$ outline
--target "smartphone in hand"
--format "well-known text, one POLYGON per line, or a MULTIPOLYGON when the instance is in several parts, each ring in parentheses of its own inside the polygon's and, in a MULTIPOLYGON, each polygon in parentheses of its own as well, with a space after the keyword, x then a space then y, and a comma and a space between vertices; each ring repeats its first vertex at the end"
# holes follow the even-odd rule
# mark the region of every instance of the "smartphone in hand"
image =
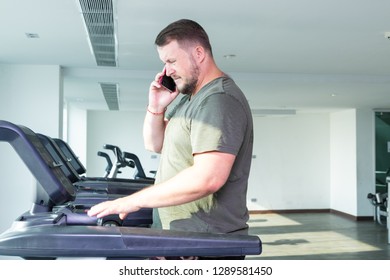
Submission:
POLYGON ((161 85, 171 92, 174 92, 176 89, 176 85, 174 81, 171 77, 166 75, 166 71, 164 68, 163 74, 164 75, 160 77, 159 82, 161 85))

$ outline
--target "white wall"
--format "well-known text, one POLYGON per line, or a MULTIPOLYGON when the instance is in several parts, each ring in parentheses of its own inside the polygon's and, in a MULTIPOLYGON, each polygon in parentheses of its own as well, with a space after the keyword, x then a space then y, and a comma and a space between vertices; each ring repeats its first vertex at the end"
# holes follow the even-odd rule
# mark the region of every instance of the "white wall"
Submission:
POLYGON ((356 216, 368 216, 373 214, 373 208, 367 198, 367 193, 375 193, 375 115, 372 109, 356 109, 356 119, 357 159, 357 184, 356 188, 357 192, 357 209, 356 216))
POLYGON ((331 126, 330 132, 331 160, 331 183, 330 187, 331 197, 331 201, 330 208, 353 215, 357 213, 357 199, 356 188, 357 184, 356 153, 356 111, 352 109, 331 114, 330 122, 331 126))
POLYGON ((76 107, 71 105, 72 104, 67 104, 66 109, 67 120, 66 123, 66 137, 63 139, 70 145, 72 149, 78 157, 82 164, 86 167, 87 157, 87 111, 76 107))
POLYGON ((356 216, 369 216, 373 214, 373 209, 367 198, 367 193, 375 191, 375 137, 374 112, 369 109, 351 109, 331 114, 331 184, 330 188, 331 194, 331 204, 329 208, 356 216))
MULTIPOLYGON (((34 131, 58 137, 61 130, 60 123, 62 123, 62 89, 61 69, 57 66, 44 66, 8 65, 0 64, 0 119, 23 125, 28 127, 34 131)), ((12 223, 18 216, 31 207, 34 193, 35 181, 30 172, 10 145, 4 142, 0 142, 0 174, 1 178, 0 197, 0 233, 9 228, 12 223)))
POLYGON ((254 117, 255 138, 254 153, 256 157, 252 160, 252 165, 248 195, 251 210, 273 210, 296 209, 318 209, 329 208, 329 114, 308 114, 285 116, 254 117), (253 199, 257 200, 253 204, 253 199))

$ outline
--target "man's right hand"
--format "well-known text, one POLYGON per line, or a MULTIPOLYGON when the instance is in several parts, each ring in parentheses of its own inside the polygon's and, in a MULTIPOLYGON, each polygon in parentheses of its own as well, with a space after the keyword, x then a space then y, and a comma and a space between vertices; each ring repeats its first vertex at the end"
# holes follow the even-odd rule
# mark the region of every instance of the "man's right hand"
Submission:
POLYGON ((175 91, 171 92, 161 85, 159 82, 160 78, 165 74, 162 71, 155 76, 155 78, 150 85, 149 92, 149 105, 148 109, 153 112, 157 113, 165 111, 169 104, 171 104, 174 99, 178 96, 179 92, 177 87, 175 91))

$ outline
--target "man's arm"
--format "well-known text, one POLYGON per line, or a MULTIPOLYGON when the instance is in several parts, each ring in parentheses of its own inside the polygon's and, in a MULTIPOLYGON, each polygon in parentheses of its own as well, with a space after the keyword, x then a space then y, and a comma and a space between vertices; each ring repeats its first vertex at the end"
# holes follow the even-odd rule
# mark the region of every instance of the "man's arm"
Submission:
POLYGON ((168 122, 164 117, 167 107, 179 94, 178 90, 171 92, 167 90, 159 84, 158 79, 164 74, 161 72, 156 75, 155 80, 151 84, 149 90, 149 103, 147 108, 147 112, 144 120, 143 133, 144 141, 144 145, 146 149, 153 152, 160 153, 162 149, 164 137, 165 129, 168 122))
POLYGON ((178 205, 190 202, 201 198, 216 192, 224 185, 228 178, 236 156, 231 154, 218 152, 209 152, 205 153, 194 155, 194 165, 182 171, 172 178, 159 184, 148 187, 132 195, 117 199, 117 200, 104 202, 93 207, 88 211, 88 215, 100 218, 107 215, 114 214, 119 214, 120 218, 124 219, 128 213, 137 211, 142 208, 155 208, 178 205))
POLYGON ((165 129, 168 121, 164 117, 164 112, 156 114, 148 107, 144 121, 143 130, 144 145, 146 149, 153 152, 160 153, 162 149, 164 137, 165 129))

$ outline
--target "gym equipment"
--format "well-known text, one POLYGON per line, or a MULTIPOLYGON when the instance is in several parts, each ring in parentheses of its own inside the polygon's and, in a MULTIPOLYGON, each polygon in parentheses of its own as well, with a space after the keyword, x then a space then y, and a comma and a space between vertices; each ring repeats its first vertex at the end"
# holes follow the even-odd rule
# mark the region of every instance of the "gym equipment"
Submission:
POLYGON ((153 184, 155 180, 155 179, 151 177, 146 176, 142 165, 137 155, 127 152, 123 152, 123 156, 124 158, 132 160, 134 162, 136 170, 136 172, 134 176, 135 179, 141 179, 150 180, 153 184))
POLYGON ((388 170, 382 171, 375 171, 376 175, 376 182, 375 186, 376 192, 375 194, 371 193, 368 194, 367 197, 370 201, 370 202, 374 207, 374 221, 378 222, 381 225, 386 225, 388 230, 388 242, 390 245, 390 208, 389 201, 388 192, 390 188, 390 168, 386 169, 388 170))
POLYGON ((374 193, 370 193, 366 196, 374 207, 374 221, 378 222, 379 224, 384 225, 386 224, 386 221, 384 222, 381 217, 387 217, 388 215, 388 193, 378 193, 372 194, 374 193))
POLYGON ((131 160, 127 160, 123 155, 123 153, 121 149, 117 146, 110 144, 106 144, 102 147, 109 150, 110 150, 114 153, 116 160, 115 164, 113 166, 113 170, 112 168, 108 177, 112 178, 116 178, 118 173, 121 173, 120 169, 123 168, 128 167, 133 168, 135 167, 135 163, 131 160))
MULTIPOLYGON (((53 138, 54 141, 61 151, 66 159, 66 160, 81 177, 85 177, 86 169, 72 149, 64 140, 57 138, 53 138)), ((106 159, 107 165, 105 170, 105 174, 101 177, 105 178, 108 178, 113 166, 110 156, 106 153, 98 150, 97 155, 106 159)), ((134 168, 134 163, 130 162, 122 163, 124 162, 118 164, 120 165, 129 166, 129 167, 134 168)), ((117 162, 121 159, 117 157, 117 162)))
MULTIPOLYGON (((374 221, 378 222, 381 225, 385 225, 387 226, 388 234, 388 244, 390 244, 390 210, 388 192, 384 193, 374 193, 376 194, 370 193, 366 196, 374 207, 374 221)), ((387 189, 390 189, 390 176, 388 176, 386 178, 387 189)), ((387 174, 388 175, 389 171, 387 174)))
POLYGON ((105 178, 109 178, 108 177, 113 166, 111 159, 108 154, 104 152, 98 151, 97 155, 101 157, 104 157, 106 159, 107 165, 106 170, 105 168, 105 173, 103 177, 105 178))
POLYGON ((64 140, 57 138, 53 138, 53 139, 56 144, 60 149, 68 162, 71 164, 74 169, 80 176, 86 173, 86 169, 82 163, 70 147, 64 140))
MULTIPOLYGON (((48 136, 39 133, 36 134, 52 158, 54 163, 72 183, 76 188, 76 196, 71 204, 78 209, 87 209, 100 202, 129 195, 145 187, 151 185, 143 182, 126 180, 127 181, 111 181, 110 184, 102 178, 93 178, 79 177, 79 175, 72 167, 64 156, 62 152, 53 139, 48 136)), ((120 220, 117 216, 112 215, 107 218, 105 218, 103 224, 140 226, 149 227, 152 223, 152 209, 141 209, 135 213, 133 213, 124 220, 120 220)))
POLYGON ((62 163, 55 161, 36 134, 28 128, 5 121, 0 121, 0 141, 8 142, 14 149, 37 180, 37 196, 33 208, 17 218, 9 229, 0 235, 0 255, 19 256, 27 259, 69 257, 97 257, 129 259, 156 256, 232 256, 255 255, 261 254, 262 248, 261 241, 257 236, 184 232, 179 232, 132 226, 110 227, 101 226, 103 223, 102 219, 91 218, 85 214, 85 205, 79 205, 74 203, 75 198, 81 194, 92 196, 99 192, 87 190, 83 191, 77 190, 61 169, 62 163))
MULTIPOLYGON (((388 244, 390 244, 390 207, 388 201, 388 197, 387 199, 387 221, 388 237, 388 244)), ((386 181, 388 188, 389 191, 390 187, 390 176, 388 176, 386 177, 386 181)))
MULTIPOLYGON (((116 178, 94 177, 90 177, 80 176, 78 172, 74 168, 72 164, 57 145, 55 141, 49 136, 37 133, 37 135, 47 150, 53 158, 65 175, 72 183, 77 189, 84 190, 86 189, 102 191, 102 190, 112 194, 118 194, 123 195, 132 193, 150 185, 150 181, 144 180, 137 180, 116 178)), ((70 149, 69 145, 67 149, 70 149)))
MULTIPOLYGON (((35 133, 31 130, 25 127, 16 125, 5 121, 0 121, 0 141, 8 142, 15 150, 37 180, 36 196, 30 211, 34 215, 43 212, 59 212, 66 211, 69 217, 69 209, 73 214, 77 212, 81 220, 87 217, 85 210, 98 203, 131 194, 140 189, 139 182, 133 183, 133 187, 127 183, 120 184, 118 183, 110 185, 106 182, 92 181, 89 184, 87 181, 79 182, 75 174, 59 156, 56 152, 49 137, 35 133)), ((152 209, 142 209, 139 211, 131 214, 123 221, 119 219, 118 215, 110 215, 104 218, 101 222, 103 224, 112 224, 138 226, 149 227, 152 222, 152 209)))
MULTIPOLYGON (((133 179, 144 179, 150 183, 154 183, 154 178, 146 176, 143 168, 141 163, 139 159, 135 154, 124 152, 117 146, 110 144, 105 144, 102 148, 110 150, 114 153, 116 161, 113 165, 111 158, 106 152, 98 151, 97 155, 105 158, 107 162, 107 166, 105 170, 104 178, 116 178, 118 173, 120 173, 120 168, 128 167, 133 168, 137 168, 133 179), (114 172, 113 169, 111 169, 115 166, 114 172)), ((58 146, 68 161, 79 175, 82 175, 86 173, 86 169, 80 161, 70 146, 64 141, 62 139, 54 138, 53 140, 58 146)))
POLYGON ((65 223, 66 217, 51 216, 45 216, 26 221, 16 221, 11 228, 0 236, 0 255, 19 256, 26 259, 39 258, 79 257, 96 257, 129 259, 162 256, 241 256, 261 254, 262 246, 259 238, 255 236, 183 232, 145 228, 123 227, 83 226, 70 226, 65 223))

